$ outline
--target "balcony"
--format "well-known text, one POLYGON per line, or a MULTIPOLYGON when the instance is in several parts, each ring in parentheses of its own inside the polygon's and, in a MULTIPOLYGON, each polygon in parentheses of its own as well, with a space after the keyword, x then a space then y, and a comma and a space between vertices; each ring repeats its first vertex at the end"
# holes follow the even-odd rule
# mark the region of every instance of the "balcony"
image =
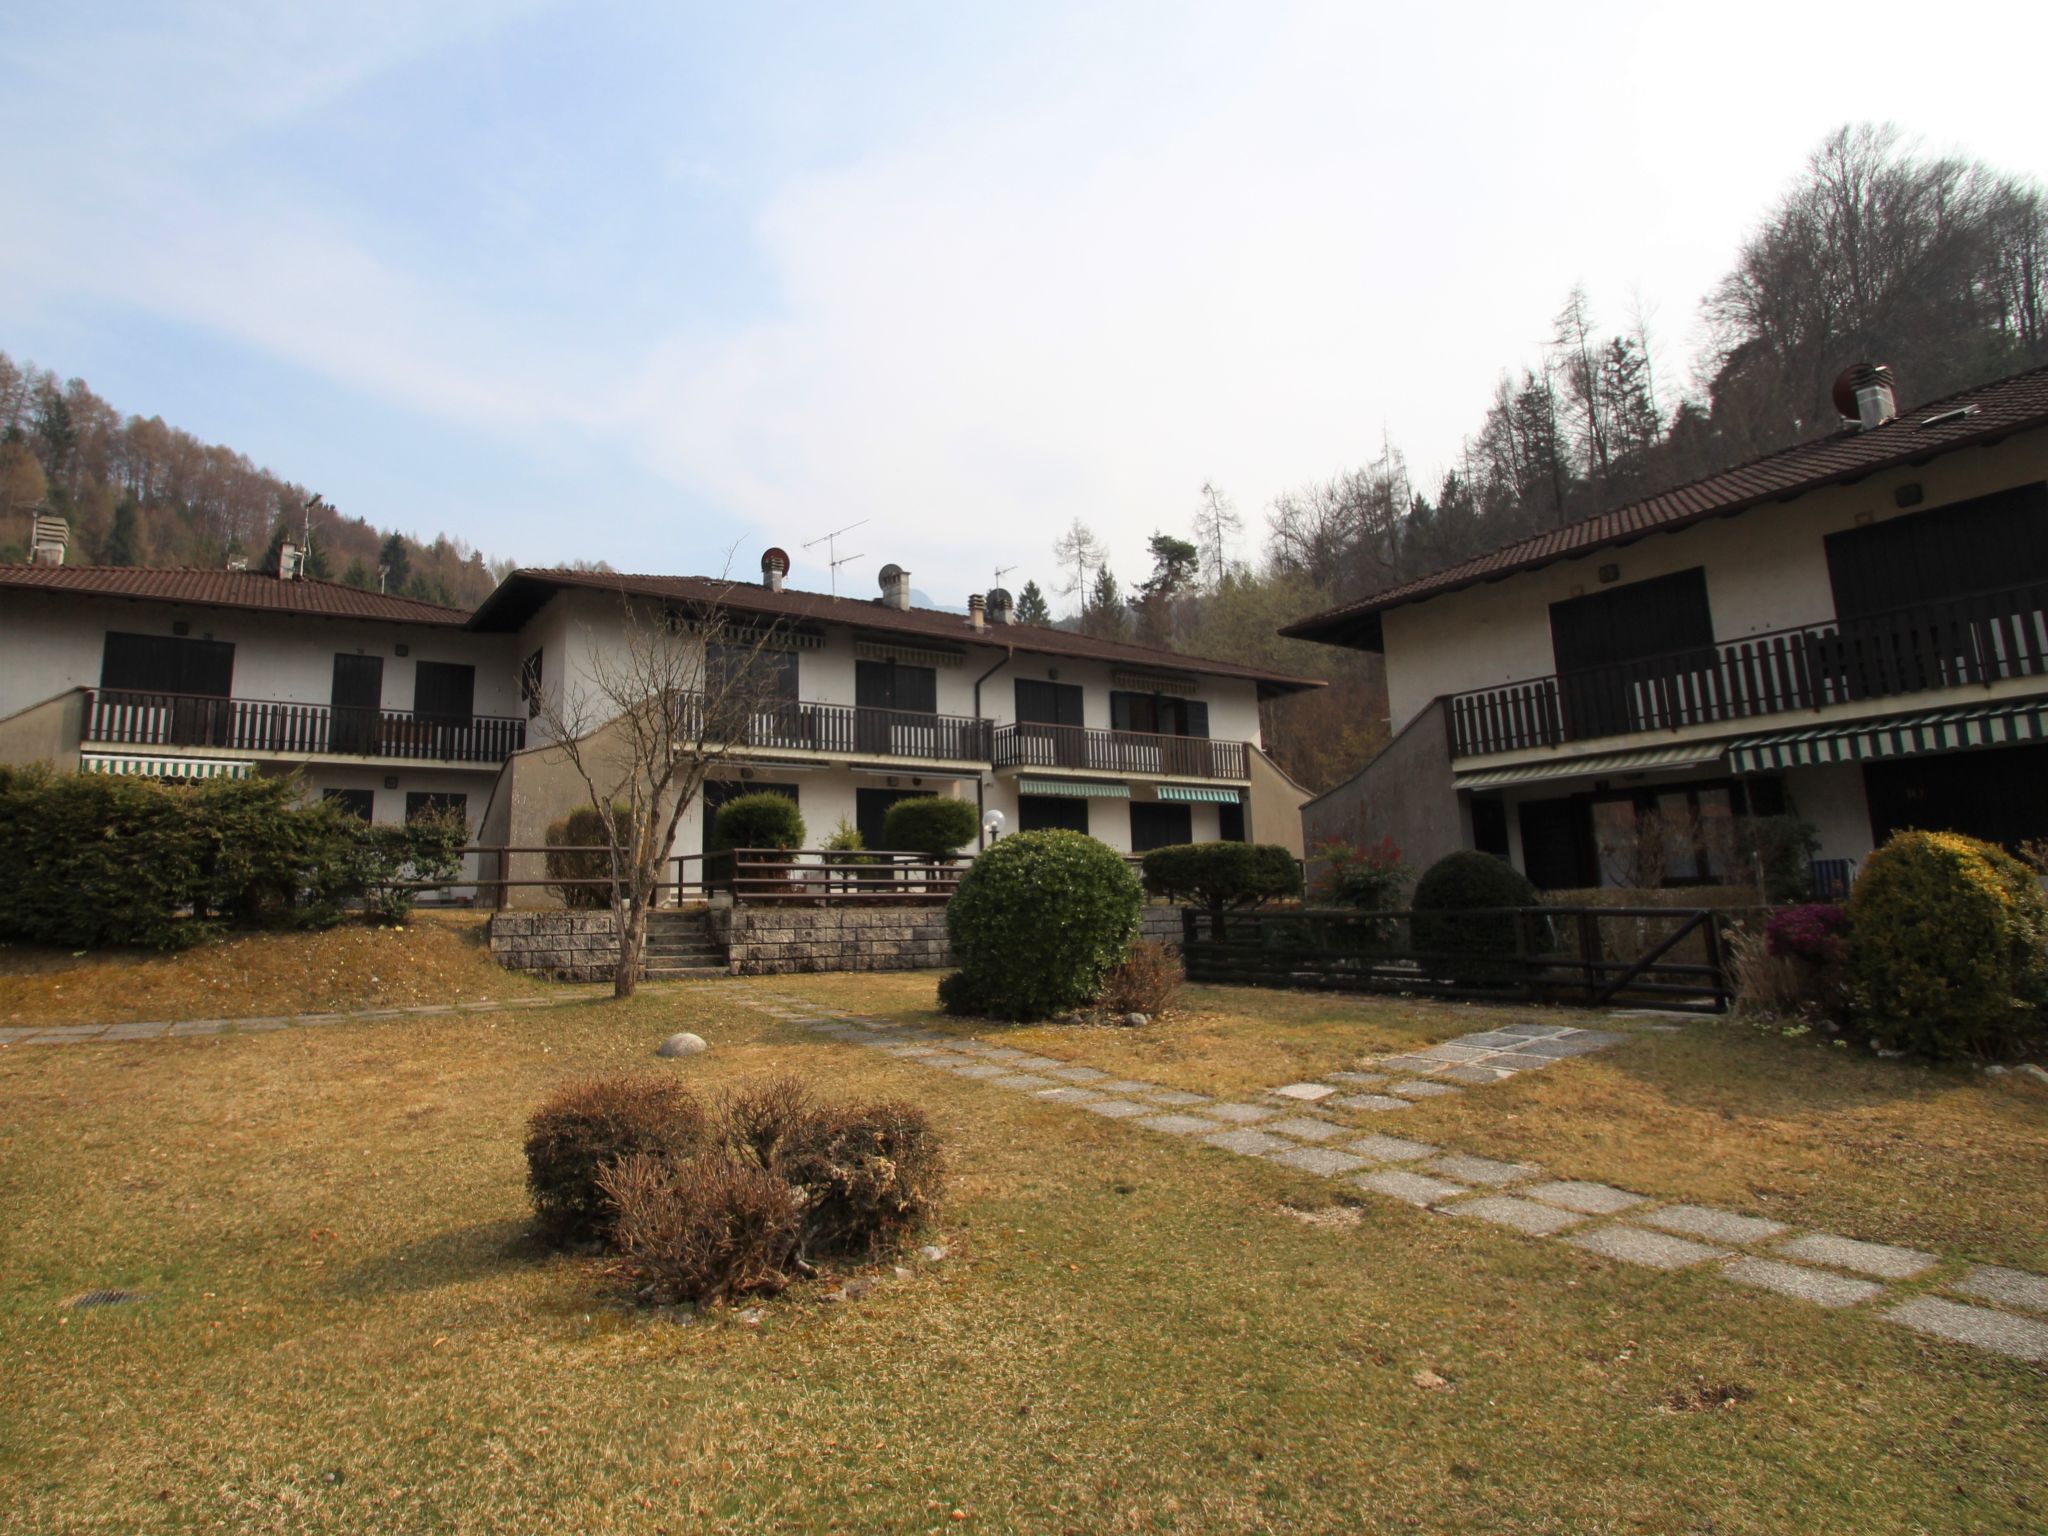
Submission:
POLYGON ((1831 620, 1676 653, 1450 696, 1446 715, 1453 758, 1473 757, 1614 736, 1729 722, 2011 679, 2048 675, 2048 586, 2038 584, 1844 621, 1831 620))
POLYGON ((984 764, 990 761, 991 722, 979 718, 790 700, 774 702, 749 710, 737 731, 737 745, 760 749, 798 750, 857 757, 891 757, 984 764))
POLYGON ((413 760, 497 763, 525 745, 525 721, 506 717, 433 717, 402 711, 177 694, 100 690, 87 690, 85 740, 93 743, 155 747, 204 747, 271 757, 339 755, 413 760))
POLYGON ((1097 772, 1128 778, 1193 778, 1244 781, 1249 777, 1247 746, 1244 742, 1027 723, 998 727, 994 734, 994 766, 1001 768, 1065 769, 1097 772))

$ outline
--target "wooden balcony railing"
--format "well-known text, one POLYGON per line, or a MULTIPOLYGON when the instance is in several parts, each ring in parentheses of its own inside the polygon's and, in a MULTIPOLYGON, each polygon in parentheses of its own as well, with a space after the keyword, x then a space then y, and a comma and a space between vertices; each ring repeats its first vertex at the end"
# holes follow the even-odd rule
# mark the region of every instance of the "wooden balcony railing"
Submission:
POLYGON ((1448 698, 1446 715, 1453 757, 1469 757, 1599 738, 1737 720, 2014 678, 2048 675, 2048 586, 2034 585, 1846 621, 1831 620, 1687 651, 1462 693, 1448 698))
POLYGON ((750 710, 730 728, 744 745, 758 748, 807 750, 856 756, 887 756, 986 763, 990 761, 991 721, 970 717, 790 700, 771 702, 750 710))
POLYGON ((1184 777, 1235 780, 1248 779, 1248 752, 1244 742, 1027 723, 1001 726, 995 731, 994 766, 1097 771, 1126 777, 1184 777))
POLYGON ((499 762, 525 745, 525 721, 506 717, 439 717, 386 709, 347 708, 276 701, 97 689, 87 691, 86 741, 131 746, 200 746, 286 757, 328 754, 434 761, 499 762))

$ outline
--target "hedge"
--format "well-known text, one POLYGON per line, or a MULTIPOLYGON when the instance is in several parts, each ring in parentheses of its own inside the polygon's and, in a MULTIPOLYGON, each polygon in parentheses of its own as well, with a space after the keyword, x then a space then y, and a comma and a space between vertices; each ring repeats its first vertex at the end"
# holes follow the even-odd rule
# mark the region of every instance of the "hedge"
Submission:
POLYGON ((945 858, 975 839, 980 824, 973 803, 953 797, 918 796, 893 803, 886 812, 881 845, 889 851, 922 853, 934 858, 945 858))
POLYGON ((225 926, 322 927, 338 923, 351 902, 364 901, 376 917, 401 918, 413 903, 410 892, 390 889, 391 881, 456 879, 463 832, 449 821, 429 820, 406 827, 369 827, 335 803, 307 800, 297 778, 215 779, 184 787, 138 778, 0 767, 0 934, 73 949, 125 945, 164 949, 184 947, 225 926))
MULTIPOLYGON (((562 882, 543 887, 570 909, 609 909, 611 905, 611 884, 615 873, 605 821, 597 805, 585 805, 547 826, 543 839, 549 849, 544 856, 544 872, 548 880, 562 882), (579 849, 597 849, 593 852, 567 851, 579 849)), ((623 843, 630 849, 635 822, 629 805, 614 802, 611 811, 623 843)))
POLYGON ((1216 915, 1227 909, 1298 895, 1303 887, 1300 863, 1284 846, 1231 842, 1162 846, 1143 855, 1144 885, 1149 894, 1159 899, 1203 906, 1216 915))
POLYGON ((1467 850, 1451 853, 1430 867, 1418 883, 1412 901, 1411 934, 1414 948, 1425 965, 1442 971, 1458 985, 1497 986, 1521 980, 1514 966, 1501 963, 1517 953, 1517 918, 1508 909, 1534 908, 1541 903, 1534 886, 1505 860, 1487 853, 1467 850))

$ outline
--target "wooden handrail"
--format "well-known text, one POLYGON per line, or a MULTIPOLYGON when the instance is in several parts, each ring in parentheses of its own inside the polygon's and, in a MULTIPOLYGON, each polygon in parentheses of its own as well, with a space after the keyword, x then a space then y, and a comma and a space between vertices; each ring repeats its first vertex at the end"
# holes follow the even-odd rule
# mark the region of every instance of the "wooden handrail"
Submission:
POLYGON ((1239 741, 1023 722, 996 728, 994 766, 1057 769, 1078 769, 1140 777, 1160 776, 1242 780, 1249 778, 1249 757, 1246 743, 1239 741))
POLYGON ((447 717, 378 708, 355 708, 283 701, 126 690, 87 689, 85 741, 128 746, 200 746, 234 751, 297 756, 325 754, 434 761, 499 762, 525 745, 525 720, 514 717, 467 716, 447 717))

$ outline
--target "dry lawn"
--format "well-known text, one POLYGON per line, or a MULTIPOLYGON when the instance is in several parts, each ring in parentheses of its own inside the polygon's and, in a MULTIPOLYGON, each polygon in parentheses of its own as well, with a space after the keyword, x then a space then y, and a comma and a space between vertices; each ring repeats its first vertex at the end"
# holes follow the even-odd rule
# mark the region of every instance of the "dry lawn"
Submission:
POLYGON ((0 942, 0 1024, 72 1024, 268 1016, 508 998, 544 991, 548 984, 504 970, 489 960, 485 912, 416 912, 402 929, 384 929, 353 923, 315 934, 242 934, 171 955, 135 950, 79 954, 0 942))
MULTIPOLYGON (((2048 1517, 2048 1393, 2042 1372, 1685 1273, 1657 1277, 1379 1201, 1341 1208, 1329 1185, 831 1042, 738 1006, 728 983, 522 1016, 461 1015, 247 1035, 0 1052, 0 1531, 499 1532, 1449 1532, 1528 1533, 2035 1532, 2048 1517), (681 1071, 705 1088, 771 1068, 798 1071, 830 1092, 907 1094, 927 1106, 950 1147, 949 1207, 935 1236, 954 1252, 841 1306, 804 1291, 767 1304, 758 1327, 726 1312, 680 1327, 617 1308, 598 1261, 543 1257, 528 1244, 518 1139, 524 1113, 563 1077, 593 1070, 681 1071), (708 1057, 657 1064, 651 1044, 685 1026, 713 1042, 708 1057), (146 1291, 133 1307, 67 1312, 63 1299, 96 1285, 146 1291)), ((1474 1022, 1455 1009, 1366 1023, 1369 1005, 1213 992, 1184 1032, 1042 1034, 1048 1046, 1201 1084, 1224 1081, 1273 1018, 1292 1074, 1348 1058, 1382 1036, 1430 1039, 1474 1022)), ((1714 1046, 1706 1028, 1511 1088, 1499 1137, 1531 1151, 1574 1076, 1600 1073, 1617 1114, 1637 1115, 1624 1085, 1714 1046)), ((858 1007, 928 1008, 931 977, 792 980, 791 988, 858 1007)), ((2038 1161, 2007 1170, 2008 1253, 2038 1247, 2038 1161)), ((1687 1165, 1751 1155, 1726 1131, 1660 1175, 1668 1184, 1715 1175, 1687 1165)), ((1813 1158, 1889 1180, 1885 1159, 1821 1136, 1813 1158)), ((1402 1127, 1485 1149, 1486 1124, 1451 1125, 1427 1108, 1402 1127)), ((1988 1133, 2042 1106, 1979 1100, 1988 1133)), ((1714 1095, 1685 1069, 1649 1102, 1714 1095)), ((1796 1124, 1793 1089, 1757 1123, 1796 1124)), ((1637 1124, 1646 1146, 1679 1139, 1671 1126, 1637 1124)), ((1958 1084, 1915 1101, 1948 1115, 1958 1084)), ((1868 1111, 1816 1105, 1817 1125, 1868 1111)))

